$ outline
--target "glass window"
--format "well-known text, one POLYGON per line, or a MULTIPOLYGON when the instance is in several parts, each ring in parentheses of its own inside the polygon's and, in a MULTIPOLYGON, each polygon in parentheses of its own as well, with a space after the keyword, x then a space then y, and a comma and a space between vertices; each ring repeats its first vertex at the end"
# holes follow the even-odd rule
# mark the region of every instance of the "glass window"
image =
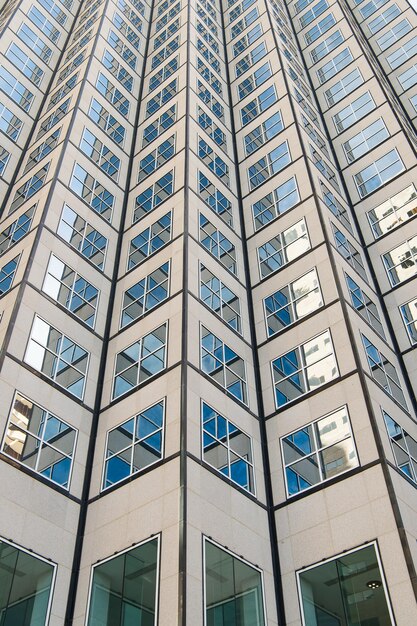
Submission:
POLYGON ((372 623, 390 626, 394 624, 388 604, 382 570, 374 544, 344 554, 338 557, 299 572, 298 577, 302 606, 303 622, 305 626, 312 624, 335 626, 343 623, 352 625, 365 620, 372 623))
POLYGON ((54 17, 59 24, 64 25, 67 19, 67 15, 63 12, 53 0, 38 0, 40 5, 49 13, 54 17))
POLYGON ((53 299, 71 312, 89 327, 94 328, 99 296, 99 290, 78 273, 54 255, 52 254, 50 258, 42 289, 46 293, 53 299))
POLYGON ((117 181, 120 167, 120 160, 110 149, 110 148, 97 138, 89 129, 85 128, 79 146, 82 152, 87 156, 111 178, 117 181))
POLYGON ((141 263, 147 258, 157 252, 171 240, 172 228, 172 213, 170 211, 131 240, 129 248, 127 271, 132 269, 141 263))
POLYGON ((389 252, 383 255, 382 257, 391 285, 394 286, 414 276, 417 270, 417 236, 405 241, 401 244, 389 252))
POLYGON ((41 30, 42 34, 49 38, 53 43, 57 43, 58 40, 61 34, 61 31, 53 25, 53 23, 46 18, 35 6, 32 6, 29 11, 28 14, 29 19, 41 30))
POLYGON ((332 224, 332 226, 336 247, 338 251, 363 279, 367 281, 367 275, 360 252, 353 246, 345 235, 332 224))
MULTIPOLYGON (((60 86, 53 94, 50 99, 49 103, 47 107, 47 112, 52 108, 70 92, 74 88, 77 83, 78 76, 78 72, 70 77, 65 83, 65 84, 60 86)), ((66 101, 69 102, 69 100, 66 101)))
POLYGON ((245 16, 230 28, 231 39, 235 38, 241 33, 259 17, 259 13, 257 8, 254 8, 245 15, 245 16))
MULTIPOLYGON (((132 45, 136 50, 139 50, 141 41, 138 35, 116 11, 113 17, 113 23, 116 27, 126 38, 132 45)), ((135 25, 137 29, 141 32, 142 28, 142 22, 138 16, 135 25)), ((132 9, 132 14, 136 15, 133 11, 132 9)))
POLYGON ((121 329, 140 318, 146 313, 163 302, 168 298, 169 292, 170 262, 166 262, 151 273, 128 289, 123 294, 120 327, 121 329))
POLYGON ((97 89, 124 117, 128 116, 130 104, 128 99, 117 89, 105 75, 99 72, 97 79, 96 86, 97 89))
POLYGON ((69 98, 63 103, 54 111, 41 123, 36 139, 36 141, 38 140, 59 122, 66 114, 68 110, 71 98, 69 98))
POLYGON ((23 122, 9 109, 2 104, 0 104, 0 130, 13 141, 16 142, 23 126, 23 122))
POLYGON ((242 126, 244 126, 254 119, 264 111, 274 104, 278 99, 275 86, 272 85, 241 109, 242 126))
POLYGON ((127 65, 133 69, 135 69, 137 61, 137 57, 129 47, 128 45, 124 43, 122 39, 112 30, 110 30, 107 40, 109 44, 120 56, 127 64, 127 65))
POLYGON ((414 299, 405 304, 400 306, 400 310, 411 344, 413 345, 417 343, 417 298, 414 299))
POLYGON ((319 151, 318 151, 310 144, 309 144, 312 161, 315 166, 327 181, 340 193, 340 188, 336 172, 330 167, 319 151))
POLYGON ((376 39, 376 43, 377 43, 381 51, 383 51, 387 49, 412 29, 412 27, 408 19, 403 19, 395 25, 394 24, 393 28, 387 31, 380 37, 376 39))
POLYGON ((298 203, 300 199, 298 189, 296 177, 293 177, 282 184, 275 189, 260 200, 256 202, 252 205, 252 209, 255 227, 255 231, 275 219, 298 203))
POLYGON ((92 98, 88 115, 112 140, 118 144, 123 145, 125 136, 125 127, 119 123, 117 119, 112 115, 94 98, 92 98))
POLYGON ((201 128, 203 128, 209 136, 215 143, 221 147, 226 147, 226 136, 224 132, 217 126, 209 115, 199 106, 197 107, 198 117, 198 122, 201 128))
MULTIPOLYGON (((282 454, 284 463, 287 495, 292 496, 335 477, 358 466, 358 460, 353 439, 347 406, 344 406, 328 414, 281 439, 282 454)), ((316 624, 326 624, 320 621, 316 624)))
POLYGON ((303 219, 298 222, 262 245, 257 249, 261 280, 280 269, 292 260, 299 257, 312 247, 311 246, 305 220, 303 219))
POLYGON ((21 206, 38 191, 41 189, 45 182, 50 163, 48 163, 34 174, 22 185, 16 190, 10 209, 9 214, 15 211, 21 206))
POLYGON ((13 259, 7 262, 4 266, 0 268, 0 296, 4 295, 7 292, 11 289, 17 268, 20 257, 20 254, 13 259))
POLYGON ((119 623, 122 618, 126 622, 152 626, 156 626, 156 614, 158 579, 159 543, 159 536, 149 540, 116 556, 101 562, 93 567, 93 574, 90 594, 88 620, 87 626, 110 626, 119 623))
POLYGON ((324 92, 329 106, 331 106, 341 100, 353 91, 364 82, 364 80, 359 69, 356 68, 324 92))
POLYGON ((377 306, 371 299, 350 276, 346 274, 346 279, 352 304, 355 309, 363 319, 365 319, 374 329, 378 334, 385 338, 385 334, 383 328, 377 306))
POLYGON ((58 128, 52 133, 39 145, 29 154, 23 173, 25 174, 36 165, 44 158, 55 148, 58 143, 61 131, 61 128, 58 128))
POLYGON ((89 358, 89 353, 65 335, 40 318, 35 316, 28 345, 25 354, 24 361, 79 399, 83 398, 89 358))
POLYGON ((151 66, 152 70, 159 66, 159 65, 178 49, 180 44, 180 37, 178 36, 168 42, 166 46, 160 50, 152 57, 151 66))
POLYGON ((4 148, 0 147, 0 176, 3 176, 4 173, 10 158, 10 153, 4 148))
POLYGON ((180 19, 178 19, 173 22, 164 30, 158 32, 158 36, 154 38, 154 43, 153 50, 156 50, 168 39, 179 29, 180 25, 180 19))
POLYGON ((201 370, 215 381, 231 395, 247 405, 248 404, 245 363, 241 357, 220 339, 203 326, 201 326, 201 370))
POLYGON ((200 137, 198 139, 198 156, 217 177, 222 180, 222 182, 230 187, 229 168, 225 161, 217 154, 205 140, 200 137))
POLYGON ((368 218, 371 225, 373 235, 376 239, 405 222, 417 214, 417 192, 414 184, 407 187, 370 211, 368 213, 368 218))
POLYGON ((277 409, 312 391, 338 377, 339 374, 330 332, 327 330, 321 334, 277 358, 271 362, 273 379, 275 390, 275 401, 277 409))
POLYGON ((253 460, 251 438, 230 421, 225 418, 203 401, 201 410, 202 416, 202 459, 220 473, 228 478, 234 483, 253 494, 255 493, 253 460))
POLYGON ((399 470, 417 485, 417 441, 413 438, 387 413, 383 411, 384 418, 396 464, 399 470))
POLYGON ((107 246, 107 239, 72 209, 68 205, 64 205, 57 233, 76 250, 101 270, 104 268, 104 263, 107 246))
POLYGON ((213 95, 209 89, 199 80, 197 80, 197 92, 198 96, 210 109, 219 120, 224 120, 224 107, 220 103, 213 95))
POLYGON ((360 9, 360 13, 364 20, 365 19, 366 19, 375 13, 378 9, 389 1, 390 0, 371 0, 371 2, 369 2, 360 9))
MULTIPOLYGON (((110 487, 150 466, 163 458, 163 436, 165 405, 166 401, 162 400, 142 411, 111 430, 107 434, 103 483, 103 489, 110 487)), ((141 623, 147 624, 150 622, 146 621, 141 623)), ((108 626, 112 626, 109 622, 108 626)))
POLYGON ((133 77, 119 61, 107 50, 105 50, 103 55, 102 62, 103 66, 108 69, 110 73, 114 76, 118 83, 124 87, 128 92, 132 92, 133 86, 133 77))
POLYGON ((39 37, 36 34, 26 23, 22 23, 17 32, 18 37, 25 43, 26 43, 31 50, 38 56, 41 58, 44 63, 48 64, 52 55, 52 51, 50 47, 39 37))
POLYGON ((317 62, 328 54, 346 40, 340 30, 336 30, 329 36, 311 50, 310 53, 313 63, 317 62))
POLYGON ((371 33, 374 34, 382 29, 385 25, 389 23, 397 17, 402 12, 396 3, 390 5, 390 6, 378 16, 369 22, 368 27, 371 33))
POLYGON ((264 617, 262 573, 259 569, 250 565, 242 559, 219 547, 205 538, 204 542, 205 552, 205 623, 209 626, 227 626, 231 624, 235 626, 265 626, 266 622, 264 617))
POLYGON ((145 118, 149 117, 170 100, 176 95, 177 91, 177 79, 174 79, 159 92, 151 99, 147 101, 146 108, 146 113, 145 118))
POLYGON ((197 31, 214 51, 215 53, 219 54, 219 45, 217 41, 203 25, 198 19, 197 22, 197 31))
POLYGON ((22 464, 55 483, 67 489, 69 485, 77 435, 76 429, 19 393, 16 393, 9 419, 2 447, 2 452, 22 464))
POLYGON ((351 234, 353 234, 352 227, 349 218, 347 210, 336 197, 333 192, 328 189, 324 183, 320 180, 320 185, 322 193, 322 199, 326 205, 330 210, 351 234))
POLYGON ((121 396, 142 384, 166 368, 167 328, 167 323, 165 323, 123 350, 116 355, 114 380, 112 398, 115 399, 121 396))
POLYGON ((240 303, 238 296, 227 287, 220 279, 215 276, 202 264, 200 264, 200 297, 203 302, 220 317, 232 328, 241 334, 241 326, 240 303))
POLYGON ((135 223, 158 206, 174 193, 174 169, 163 176, 150 187, 146 189, 135 198, 135 206, 133 214, 133 223, 135 223))
POLYGON ((417 82, 417 63, 409 68, 407 70, 397 77, 400 84, 404 91, 414 86, 417 82))
POLYGON ((287 141, 285 141, 270 152, 254 164, 248 168, 248 172, 250 188, 252 190, 262 184, 271 177, 280 171, 291 162, 291 157, 287 141))
POLYGON ((321 292, 317 272, 315 268, 294 281, 288 284, 264 299, 265 314, 268 337, 273 336, 299 319, 316 311, 324 304, 321 292))
MULTIPOLYGON (((229 23, 230 23, 236 19, 240 15, 250 7, 255 1, 256 0, 244 0, 232 10, 230 11, 229 16, 229 23)), ((229 1, 229 6, 234 3, 235 0, 231 3, 229 1)))
POLYGON ((243 80, 237 87, 239 100, 243 99, 258 87, 264 83, 272 74, 271 64, 268 62, 258 68, 248 77, 243 80))
POLYGON ((179 59, 179 55, 171 60, 163 67, 155 73, 149 78, 149 93, 158 87, 178 69, 179 59))
POLYGON ((112 211, 114 204, 114 196, 108 190, 104 188, 102 184, 77 163, 75 163, 70 183, 70 188, 96 212, 109 222, 111 221, 112 211))
POLYGON ((31 106, 34 96, 30 91, 2 66, 0 66, 0 89, 25 111, 28 112, 31 106))
POLYGON ((33 83, 38 87, 41 83, 44 74, 43 70, 30 59, 27 54, 22 51, 15 43, 11 43, 4 56, 33 83))
POLYGON ((197 68, 198 74, 204 78, 207 82, 214 90, 217 94, 222 95, 222 85, 220 81, 216 76, 203 62, 198 56, 197 59, 197 68))
POLYGON ((359 194, 362 198, 373 192, 405 169, 404 165, 396 149, 394 149, 381 157, 354 176, 354 178, 359 194))
POLYGON ((308 31, 304 35, 305 40, 307 45, 311 44, 319 38, 323 34, 329 30, 336 22, 333 14, 329 13, 326 17, 319 21, 308 31))
POLYGON ((408 59, 415 55, 417 51, 417 35, 409 40, 402 46, 389 55, 387 57, 387 61, 391 68, 391 69, 395 69, 398 67, 408 59))
POLYGON ((175 155, 175 142, 176 136, 175 134, 164 141, 151 152, 141 159, 139 163, 138 182, 140 182, 160 167, 175 155))
POLYGON ((262 42, 255 47, 246 55, 240 60, 236 63, 235 68, 235 72, 236 78, 240 77, 240 76, 254 65, 267 54, 266 43, 262 42))
POLYGON ((142 146, 143 148, 150 144, 166 130, 170 128, 174 124, 176 120, 176 105, 173 105, 163 113, 152 123, 148 126, 144 128, 143 135, 143 142, 142 146))
POLYGON ((200 241, 204 248, 220 262, 227 269, 235 275, 237 275, 236 252, 235 246, 211 223, 207 219, 204 215, 200 213, 200 241))
POLYGON ((199 194, 202 199, 210 208, 214 212, 227 224, 232 227, 233 225, 233 217, 231 201, 219 190, 211 182, 202 172, 198 172, 199 194))
POLYGON ((34 205, 15 220, 4 230, 0 234, 0 256, 26 235, 30 228, 36 205, 34 205))
POLYGON ((33 555, 4 540, 0 540, 1 577, 2 581, 2 617, 4 624, 46 624, 48 620, 49 607, 51 594, 54 582, 55 566, 49 562, 33 555))
POLYGON ((393 398, 402 406, 407 410, 407 404, 401 386, 400 380, 395 367, 379 350, 376 346, 369 341, 363 334, 362 336, 363 343, 372 377, 384 390, 387 394, 393 398))
POLYGON ((376 107, 375 103, 370 92, 368 90, 367 92, 351 102, 349 105, 342 109, 332 118, 336 128, 339 133, 345 130, 351 126, 357 121, 361 119, 376 107))
POLYGON ((263 35, 262 24, 257 24, 250 30, 240 39, 233 45, 233 54, 235 58, 244 51, 248 47, 263 35))
POLYGON ((353 61, 353 57, 351 53, 349 48, 347 47, 335 56, 329 61, 317 70, 317 75, 320 82, 322 84, 331 78, 336 75, 350 63, 353 61))
POLYGON ((244 143, 246 155, 250 155, 271 139, 281 132, 284 127, 280 111, 279 110, 261 124, 255 128, 248 134, 244 138, 244 143))
POLYGON ((319 0, 319 2, 315 4, 312 8, 305 12, 299 19, 300 27, 303 28, 312 22, 320 15, 329 7, 327 0, 319 0))

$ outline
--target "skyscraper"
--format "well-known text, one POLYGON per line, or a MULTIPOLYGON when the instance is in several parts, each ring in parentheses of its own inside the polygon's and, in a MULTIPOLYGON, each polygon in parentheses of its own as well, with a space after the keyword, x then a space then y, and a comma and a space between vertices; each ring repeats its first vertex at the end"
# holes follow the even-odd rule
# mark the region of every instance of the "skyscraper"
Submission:
POLYGON ((417 623, 417 406, 417 220, 417 15, 407 0, 64 0, 7 0, 1 9, 0 130, 1 221, 0 226, 0 622, 1 626, 410 626, 417 623))

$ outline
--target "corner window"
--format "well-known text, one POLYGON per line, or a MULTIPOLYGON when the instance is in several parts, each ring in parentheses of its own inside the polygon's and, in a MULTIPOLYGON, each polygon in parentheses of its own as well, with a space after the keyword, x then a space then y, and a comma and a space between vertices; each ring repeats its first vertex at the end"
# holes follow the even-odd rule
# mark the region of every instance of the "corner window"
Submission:
POLYGON ((173 171, 168 172, 158 180, 150 187, 146 189, 137 196, 135 200, 135 206, 133 216, 133 224, 138 221, 148 213, 154 209, 174 193, 174 169, 173 171))
POLYGON ((250 189, 253 190, 280 171, 290 163, 291 163, 291 157, 287 141, 285 141, 248 168, 248 172, 250 189))
POLYGON ((127 271, 131 270, 164 246, 171 240, 172 226, 172 215, 170 211, 131 240, 129 248, 127 271))
POLYGON ((200 298, 211 310, 219 316, 232 328, 241 334, 241 326, 240 303, 239 299, 220 279, 215 276, 202 264, 200 264, 200 298))
POLYGON ((79 399, 83 398, 89 358, 89 353, 65 335, 40 318, 35 316, 28 345, 25 354, 24 361, 79 399))
POLYGON ((47 624, 50 607, 50 601, 55 575, 55 565, 25 551, 8 541, 1 539, 0 544, 1 575, 2 585, 2 601, 1 610, 3 623, 13 625, 22 624, 47 624))
POLYGON ((164 418, 166 401, 162 400, 142 411, 108 432, 106 446, 104 475, 103 480, 103 490, 135 474, 162 459, 164 418))
POLYGON ((236 250, 234 244, 221 233, 204 215, 200 213, 200 230, 199 234, 200 238, 200 242, 204 248, 228 270, 233 274, 237 276, 236 250))
POLYGON ((416 298, 401 306, 400 310, 411 344, 413 345, 417 344, 417 298, 416 298))
POLYGON ((67 309, 88 326, 94 328, 99 296, 99 290, 69 266, 52 254, 49 262, 42 289, 46 293, 57 302, 67 309))
POLYGON ((239 486, 253 494, 255 493, 254 482, 254 474, 251 438, 230 421, 225 418, 203 401, 201 410, 202 414, 202 459, 239 486))
POLYGON ((219 547, 208 539, 204 538, 205 586, 205 626, 227 626, 231 624, 235 626, 266 626, 263 601, 263 584, 261 571, 228 551, 219 547))
POLYGON ((275 219, 298 203, 300 199, 296 177, 293 177, 280 185, 264 197, 253 204, 252 208, 255 230, 261 229, 260 228, 275 219))
POLYGON ((372 377, 378 385, 380 385, 388 395, 395 399, 399 404, 407 410, 407 404, 401 386, 400 380, 395 367, 379 350, 376 346, 369 341, 363 334, 362 338, 365 351, 372 377))
POLYGON ((282 452, 285 471, 285 478, 287 495, 292 496, 326 481, 351 469, 358 466, 358 460, 353 439, 347 406, 344 406, 328 414, 281 439, 282 452))
POLYGON ((0 270, 0 297, 6 293, 11 289, 19 261, 20 254, 13 259, 6 263, 0 270))
POLYGON ((269 337, 276 334, 299 319, 314 312, 324 305, 316 269, 313 269, 301 277, 285 286, 264 299, 265 314, 267 326, 267 332, 269 337))
POLYGON ((120 328, 123 328, 139 318, 168 298, 169 290, 170 262, 167 262, 157 269, 135 284, 123 293, 121 321, 120 322, 120 328))
POLYGON ((268 241, 257 249, 260 273, 261 279, 266 277, 280 269, 294 259, 299 257, 312 247, 311 246, 306 224, 304 218, 281 233, 279 233, 272 239, 268 241))
POLYGON ((201 370, 210 377, 222 387, 231 395, 247 405, 248 404, 247 393, 246 372, 245 363, 240 356, 220 339, 203 326, 201 326, 201 370))
POLYGON ((67 205, 64 206, 57 232, 67 243, 101 270, 103 269, 107 245, 107 239, 67 205))
POLYGON ((159 552, 159 536, 140 544, 117 556, 104 561, 93 567, 92 581, 91 585, 87 626, 113 626, 122 620, 126 623, 156 626, 157 618, 158 574, 159 552))
POLYGON ((382 257, 391 285, 394 286, 414 276, 417 271, 417 236, 407 240, 389 252, 383 255, 382 257))
POLYGON ((55 483, 67 489, 69 485, 76 442, 77 432, 74 428, 21 394, 16 392, 2 447, 2 452, 22 464, 55 483))
POLYGON ((417 441, 413 438, 386 412, 382 411, 394 456, 397 468, 417 485, 417 441))
POLYGON ((75 163, 70 183, 71 190, 89 205, 96 212, 107 221, 110 223, 115 199, 113 195, 97 180, 89 173, 77 163, 75 163))
POLYGON ((413 183, 367 213, 374 238, 377 238, 397 227, 417 214, 417 191, 413 183))
POLYGON ((277 409, 337 378, 339 374, 330 332, 326 330, 325 332, 284 354, 271 362, 273 382, 275 389, 275 400, 277 409))
POLYGON ((6 252, 10 248, 27 234, 31 226, 33 216, 35 211, 36 205, 34 205, 13 222, 4 230, 0 234, 0 256, 6 252))
POLYGON ((371 299, 350 276, 346 274, 346 279, 350 297, 353 306, 360 316, 364 319, 373 327, 375 331, 385 339, 385 335, 379 314, 377 306, 371 299))
POLYGON ((168 327, 167 322, 123 350, 116 355, 115 371, 112 398, 115 399, 123 395, 129 391, 142 384, 166 368, 167 331, 168 327))

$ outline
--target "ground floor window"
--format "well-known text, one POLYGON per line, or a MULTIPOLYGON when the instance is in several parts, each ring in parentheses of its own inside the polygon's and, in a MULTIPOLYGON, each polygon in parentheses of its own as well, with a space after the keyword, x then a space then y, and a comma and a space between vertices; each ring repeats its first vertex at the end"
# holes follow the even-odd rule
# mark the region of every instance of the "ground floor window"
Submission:
POLYGON ((55 568, 52 564, 27 552, 4 540, 0 540, 0 625, 5 626, 46 626, 55 568))
POLYGON ((385 583, 375 543, 363 548, 346 553, 318 565, 309 568, 298 573, 299 591, 300 592, 304 626, 392 626, 393 622, 392 614, 388 604, 385 583))

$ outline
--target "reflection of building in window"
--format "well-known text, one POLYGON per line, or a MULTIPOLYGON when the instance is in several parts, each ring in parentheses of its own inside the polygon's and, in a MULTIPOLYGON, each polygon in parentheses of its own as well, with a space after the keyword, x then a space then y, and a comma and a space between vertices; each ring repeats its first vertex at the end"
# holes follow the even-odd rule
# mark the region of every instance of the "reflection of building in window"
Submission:
POLYGON ((156 608, 159 550, 159 536, 141 544, 115 557, 96 565, 93 569, 92 583, 89 602, 89 609, 87 626, 94 626, 98 624, 120 624, 122 614, 124 623, 154 626, 156 615, 156 608))
POLYGON ((417 192, 414 183, 373 209, 367 213, 371 226, 374 237, 377 238, 395 228, 412 217, 417 214, 417 192))
POLYGON ((287 494, 291 496, 322 482, 330 479, 357 466, 358 462, 350 425, 349 416, 346 405, 343 407, 288 435, 281 440, 287 489, 287 494))
POLYGON ((162 400, 129 419, 107 433, 106 456, 103 484, 104 489, 138 472, 161 459, 162 454, 165 402, 162 400))
POLYGON ((413 438, 389 415, 383 411, 385 421, 397 467, 410 479, 417 484, 417 441, 413 438))
POLYGON ((362 335, 362 338, 366 354, 372 377, 380 385, 381 385, 385 392, 396 400, 405 408, 407 408, 407 404, 402 390, 400 381, 396 369, 392 363, 379 351, 377 347, 370 342, 366 337, 362 335))
POLYGON ((382 571, 375 544, 353 551, 302 571, 298 572, 298 581, 302 603, 303 626, 355 626, 359 624, 367 625, 390 626, 394 623, 386 594, 382 571))
POLYGON ((70 478, 77 431, 66 423, 19 393, 15 397, 2 447, 4 453, 43 476, 64 487, 68 488, 70 478))
POLYGON ((231 422, 225 418, 203 401, 202 406, 202 433, 203 459, 223 475, 250 492, 254 494, 254 476, 251 438, 231 422))
POLYGON ((262 576, 261 571, 216 545, 207 539, 204 539, 205 557, 205 622, 207 626, 222 626, 228 624, 239 625, 247 624, 251 626, 265 626, 265 619, 263 601, 262 576))
POLYGON ((416 345, 417 341, 417 298, 416 298, 401 306, 400 309, 407 332, 411 343, 416 345))
POLYGON ((331 338, 330 331, 326 330, 325 332, 272 361, 272 372, 275 391, 275 399, 277 409, 282 406, 336 378, 339 374, 331 338))
POLYGON ((389 252, 383 255, 383 260, 390 282, 394 286, 402 282, 415 275, 417 270, 417 236, 404 242, 389 252))
POLYGON ((53 584, 55 567, 49 562, 45 561, 17 548, 14 544, 4 540, 0 540, 0 564, 2 597, 0 608, 0 622, 5 625, 42 624, 48 624, 49 600, 53 584))

